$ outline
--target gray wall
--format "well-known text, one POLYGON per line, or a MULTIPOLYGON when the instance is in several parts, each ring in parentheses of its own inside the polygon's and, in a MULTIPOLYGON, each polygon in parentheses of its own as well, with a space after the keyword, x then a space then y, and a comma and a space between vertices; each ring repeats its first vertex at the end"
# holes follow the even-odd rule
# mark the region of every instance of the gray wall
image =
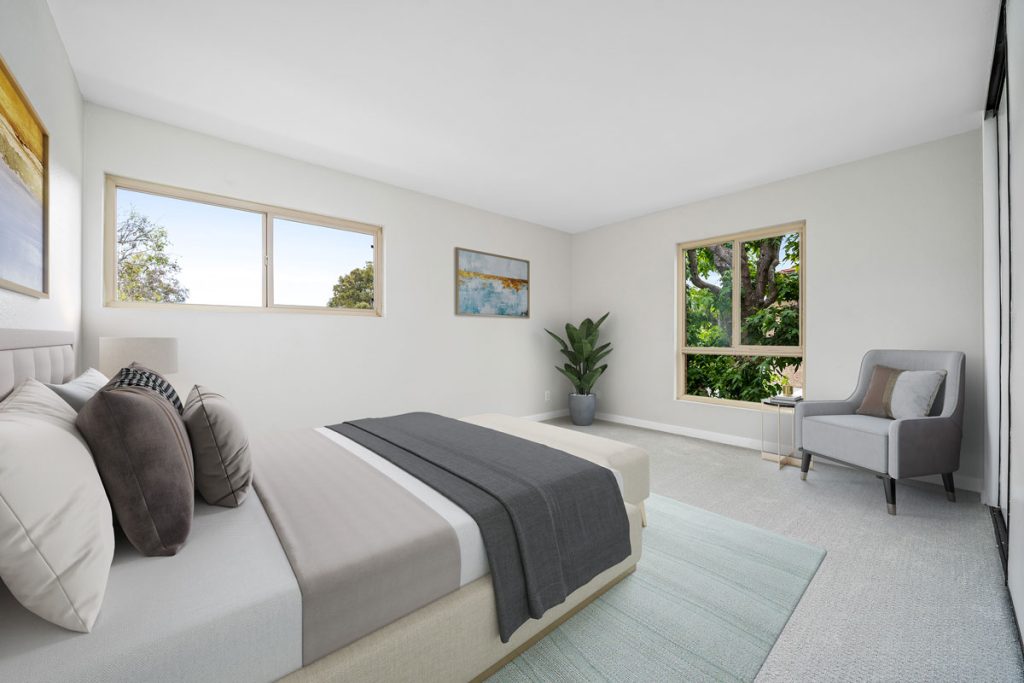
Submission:
POLYGON ((573 309, 575 318, 611 311, 606 332, 617 348, 610 358, 610 369, 598 385, 600 412, 759 448, 760 422, 758 411, 675 399, 676 320, 675 243, 806 219, 806 385, 809 398, 843 398, 853 389, 862 353, 873 347, 956 349, 968 354, 968 407, 960 485, 978 490, 983 472, 981 427, 982 407, 982 193, 980 132, 976 131, 592 230, 573 238, 573 309))

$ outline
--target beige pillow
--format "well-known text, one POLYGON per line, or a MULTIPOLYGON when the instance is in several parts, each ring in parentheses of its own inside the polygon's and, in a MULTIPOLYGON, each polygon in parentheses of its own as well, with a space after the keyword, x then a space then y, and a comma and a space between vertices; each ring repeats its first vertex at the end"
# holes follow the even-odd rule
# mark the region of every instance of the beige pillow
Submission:
POLYGON ((243 502, 249 491, 252 480, 252 465, 247 434, 241 419, 222 395, 211 391, 197 384, 191 391, 184 406, 183 419, 187 428, 194 458, 196 487, 208 504, 235 508, 243 502))
POLYGON ((892 419, 918 418, 927 416, 930 412, 946 374, 944 370, 907 371, 883 366, 876 366, 873 370, 865 396, 856 412, 862 415, 892 419))
POLYGON ((78 437, 78 432, 75 426, 77 413, 67 402, 42 383, 33 379, 27 379, 15 388, 0 405, 0 420, 14 419, 19 420, 26 416, 52 424, 68 431, 78 437))
POLYGON ((51 404, 32 386, 23 385, 0 406, 0 577, 17 600, 40 617, 69 630, 87 632, 92 629, 102 606, 114 550, 114 540, 111 510, 93 460, 84 442, 55 416, 65 410, 75 413, 62 399, 39 384, 52 398, 51 404), (32 415, 24 407, 39 400, 40 415, 32 415))

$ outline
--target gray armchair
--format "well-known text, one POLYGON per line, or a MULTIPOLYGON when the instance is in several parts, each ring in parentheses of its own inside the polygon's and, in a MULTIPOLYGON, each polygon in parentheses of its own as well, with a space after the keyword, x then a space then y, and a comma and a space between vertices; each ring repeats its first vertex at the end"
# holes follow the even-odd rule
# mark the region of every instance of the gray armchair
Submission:
POLYGON ((959 468, 964 404, 965 354, 953 351, 870 350, 864 356, 856 389, 847 400, 821 401, 802 401, 796 406, 795 446, 802 455, 801 477, 806 480, 812 457, 823 457, 875 473, 883 479, 889 514, 896 515, 895 480, 941 473, 948 500, 955 501, 953 474, 959 468), (867 391, 873 368, 878 365, 907 370, 946 370, 947 374, 928 417, 896 420, 855 414, 867 391))

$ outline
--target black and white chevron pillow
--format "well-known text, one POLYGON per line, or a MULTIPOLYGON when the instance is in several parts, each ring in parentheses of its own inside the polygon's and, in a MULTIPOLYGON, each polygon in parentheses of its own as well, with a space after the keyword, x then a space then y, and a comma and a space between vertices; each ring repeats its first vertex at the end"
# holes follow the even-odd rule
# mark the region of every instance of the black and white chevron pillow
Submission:
POLYGON ((121 369, 115 378, 107 386, 111 388, 120 387, 140 387, 149 389, 158 393, 165 398, 175 407, 179 414, 183 412, 183 406, 178 395, 172 385, 165 379, 155 372, 139 366, 133 366, 121 369))

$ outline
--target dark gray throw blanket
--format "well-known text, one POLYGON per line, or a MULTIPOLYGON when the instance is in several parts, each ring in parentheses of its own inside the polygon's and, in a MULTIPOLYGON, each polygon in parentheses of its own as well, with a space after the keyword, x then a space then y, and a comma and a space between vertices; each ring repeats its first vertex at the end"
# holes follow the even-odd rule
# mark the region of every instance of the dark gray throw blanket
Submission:
POLYGON ((631 552, 628 521, 619 488, 611 470, 538 443, 430 413, 412 413, 393 417, 364 419, 328 427, 364 446, 435 489, 465 510, 480 528, 493 580, 501 641, 507 642, 516 629, 531 617, 538 618, 599 573, 627 558, 631 552))

